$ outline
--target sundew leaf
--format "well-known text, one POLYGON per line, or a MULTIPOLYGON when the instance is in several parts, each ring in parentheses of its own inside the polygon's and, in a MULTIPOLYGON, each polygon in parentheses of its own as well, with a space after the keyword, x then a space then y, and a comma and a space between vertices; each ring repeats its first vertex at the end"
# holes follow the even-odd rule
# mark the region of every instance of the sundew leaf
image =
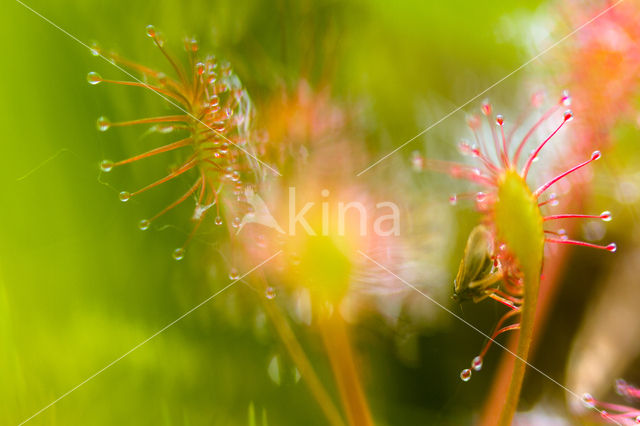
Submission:
POLYGON ((515 363, 506 401, 500 416, 499 425, 510 425, 517 406, 533 331, 542 264, 544 243, 543 220, 537 201, 524 180, 514 171, 509 171, 502 176, 498 186, 498 199, 494 208, 496 232, 499 240, 505 243, 518 263, 524 279, 524 301, 522 307, 520 326, 520 332, 516 354, 518 358, 515 363))

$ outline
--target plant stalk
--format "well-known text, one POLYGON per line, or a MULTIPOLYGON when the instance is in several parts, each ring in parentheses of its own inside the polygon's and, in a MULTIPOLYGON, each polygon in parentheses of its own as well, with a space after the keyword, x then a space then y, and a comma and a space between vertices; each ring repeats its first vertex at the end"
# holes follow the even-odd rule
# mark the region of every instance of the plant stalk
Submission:
POLYGON ((301 376, 332 426, 344 426, 345 424, 341 414, 327 391, 315 372, 315 371, 284 315, 278 307, 273 301, 262 299, 264 308, 289 355, 292 359, 300 372, 301 376))
POLYGON ((323 340, 327 351, 349 424, 353 426, 372 426, 373 422, 365 396, 359 379, 353 354, 343 318, 338 312, 324 314, 319 323, 323 340))

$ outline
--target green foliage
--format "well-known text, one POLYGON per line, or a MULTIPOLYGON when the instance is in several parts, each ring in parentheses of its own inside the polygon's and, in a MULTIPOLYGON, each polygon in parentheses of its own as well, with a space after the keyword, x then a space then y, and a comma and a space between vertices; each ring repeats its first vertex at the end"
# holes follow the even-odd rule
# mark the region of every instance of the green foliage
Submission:
POLYGON ((511 424, 518 402, 526 365, 522 362, 527 360, 533 331, 542 265, 544 240, 542 215, 535 199, 525 182, 514 170, 506 172, 499 183, 498 192, 498 200, 495 205, 495 224, 498 238, 506 243, 510 251, 515 257, 523 274, 524 284, 524 300, 520 323, 520 332, 516 354, 521 359, 516 361, 504 409, 500 419, 500 425, 507 426, 511 424))

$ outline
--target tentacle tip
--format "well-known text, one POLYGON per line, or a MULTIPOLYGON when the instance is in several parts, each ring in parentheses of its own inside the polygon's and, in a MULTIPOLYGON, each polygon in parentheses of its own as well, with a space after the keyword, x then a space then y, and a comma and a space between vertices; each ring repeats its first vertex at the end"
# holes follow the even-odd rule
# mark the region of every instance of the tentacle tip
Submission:
POLYGON ((177 261, 179 261, 183 259, 184 258, 185 250, 183 247, 178 247, 180 248, 176 248, 172 253, 172 258, 177 261))
POLYGON ((480 356, 476 356, 472 361, 472 366, 473 370, 478 371, 479 371, 482 369, 483 363, 483 358, 480 356))
POLYGON ((95 42, 92 42, 89 48, 90 52, 92 56, 100 56, 102 51, 101 52, 101 48, 98 43, 94 41, 95 42))
POLYGON ((568 122, 573 120, 574 116, 574 113, 571 111, 573 110, 566 110, 563 115, 564 122, 568 122))
POLYGON ((589 409, 595 408, 595 399, 592 395, 588 393, 584 393, 581 399, 586 408, 591 408, 589 409))
POLYGON ((482 102, 481 109, 482 113, 486 116, 487 116, 491 115, 492 111, 492 107, 488 99, 486 99, 482 102))
POLYGON ((114 165, 114 164, 112 161, 108 160, 103 160, 100 164, 100 170, 103 172, 109 172, 113 169, 114 165))
POLYGON ((108 130, 111 126, 111 122, 110 121, 107 117, 101 116, 96 121, 96 126, 99 131, 104 132, 108 130))
POLYGON ((157 32, 154 26, 150 24, 151 25, 147 25, 145 29, 147 37, 154 38, 157 36, 157 32))
POLYGON ((472 373, 471 369, 465 369, 461 371, 460 376, 461 380, 465 382, 467 382, 470 380, 472 373))
POLYGON ((151 221, 147 219, 143 219, 138 222, 138 227, 141 231, 145 231, 149 229, 151 221))
POLYGON ((128 200, 132 197, 131 196, 130 192, 126 191, 122 191, 119 193, 119 197, 120 201, 125 202, 130 201, 128 200))
POLYGON ((87 74, 87 82, 92 85, 96 85, 102 82, 103 81, 101 76, 97 73, 92 71, 87 74))

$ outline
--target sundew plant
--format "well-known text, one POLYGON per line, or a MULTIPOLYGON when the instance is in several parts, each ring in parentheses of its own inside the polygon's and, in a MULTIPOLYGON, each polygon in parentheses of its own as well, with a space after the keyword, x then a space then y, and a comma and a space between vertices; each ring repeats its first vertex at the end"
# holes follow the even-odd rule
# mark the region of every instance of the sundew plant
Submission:
POLYGON ((2 181, 0 291, 0 424, 15 425, 410 425, 630 425, 640 423, 640 316, 637 312, 640 269, 640 7, 634 0, 529 0, 522 2, 389 2, 378 0, 137 2, 7 0, 2 12, 2 181))

